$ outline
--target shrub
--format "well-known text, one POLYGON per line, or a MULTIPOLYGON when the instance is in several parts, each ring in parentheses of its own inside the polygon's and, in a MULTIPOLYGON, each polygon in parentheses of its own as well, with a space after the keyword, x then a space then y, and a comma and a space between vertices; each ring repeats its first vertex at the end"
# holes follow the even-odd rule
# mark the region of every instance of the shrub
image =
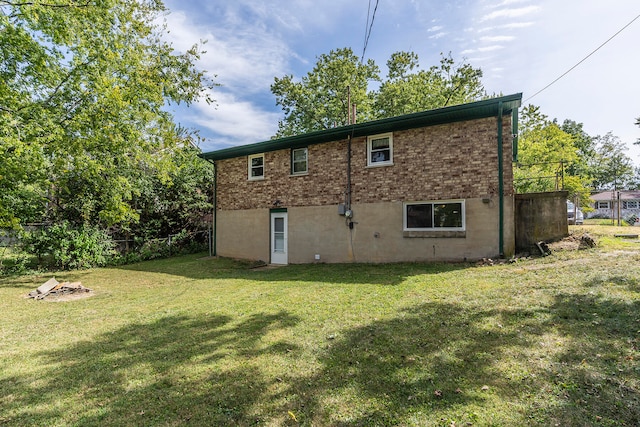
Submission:
POLYGON ((56 269, 77 269, 103 266, 109 263, 114 254, 115 243, 106 232, 98 228, 89 226, 73 227, 66 221, 41 230, 33 232, 25 232, 22 238, 25 251, 38 257, 39 264, 45 268, 56 269))

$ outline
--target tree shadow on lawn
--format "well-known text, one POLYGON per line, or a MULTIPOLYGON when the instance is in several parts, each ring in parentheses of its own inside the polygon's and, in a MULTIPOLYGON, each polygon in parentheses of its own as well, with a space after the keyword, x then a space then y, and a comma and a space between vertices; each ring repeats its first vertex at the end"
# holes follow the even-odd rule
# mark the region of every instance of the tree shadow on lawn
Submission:
MULTIPOLYGON (((507 377, 499 364, 507 352, 522 352, 534 344, 530 338, 542 333, 534 311, 510 311, 489 309, 471 312, 456 304, 428 303, 403 311, 394 319, 374 322, 366 326, 347 331, 334 342, 329 342, 326 351, 320 357, 323 367, 318 374, 308 377, 291 377, 284 380, 290 385, 285 393, 290 409, 304 425, 360 426, 381 425, 431 425, 443 423, 447 425, 475 425, 480 421, 473 412, 498 395, 500 399, 514 401, 528 389, 519 379, 507 377), (530 335, 524 335, 508 327, 514 324, 528 326, 530 335), (453 424, 451 418, 442 418, 454 414, 458 417, 453 424)), ((526 413, 501 421, 499 413, 492 421, 498 425, 506 425, 516 420, 526 420, 526 413)))
POLYGON ((638 304, 625 304, 593 296, 559 295, 550 307, 531 309, 505 309, 449 303, 426 303, 399 311, 395 317, 344 330, 331 337, 298 336, 302 320, 285 312, 234 318, 226 316, 165 316, 151 322, 135 323, 88 341, 38 354, 38 372, 2 379, 0 404, 5 414, 0 423, 20 425, 179 425, 319 425, 352 426, 450 423, 480 425, 554 425, 598 425, 598 416, 607 425, 639 425, 637 363, 621 356, 638 353, 638 304), (557 353, 536 352, 546 333, 564 334, 566 345, 557 353), (537 359, 542 353, 550 359, 542 365, 537 359))
POLYGON ((281 340, 264 347, 260 341, 267 333, 293 327, 299 319, 282 312, 273 314, 257 314, 237 323, 225 316, 194 318, 186 316, 168 316, 149 323, 138 323, 98 336, 95 340, 80 342, 69 347, 39 353, 40 370, 36 374, 6 378, 0 382, 4 415, 0 417, 0 424, 25 425, 73 424, 87 426, 120 425, 176 425, 191 421, 196 425, 227 425, 248 424, 251 419, 251 406, 266 393, 267 383, 263 374, 251 363, 253 359, 295 352, 296 345, 281 340), (225 362, 231 357, 232 363, 225 362))
POLYGON ((34 283, 25 283, 25 276, 0 276, 0 289, 21 289, 30 291, 35 289, 48 279, 41 280, 43 281, 39 283, 32 280, 30 281, 34 283))
POLYGON ((474 267, 472 263, 411 263, 365 264, 358 263, 346 264, 295 264, 283 266, 270 266, 265 268, 247 261, 224 258, 204 258, 191 255, 182 257, 144 262, 118 267, 126 271, 136 271, 167 274, 186 277, 194 279, 242 279, 260 281, 290 281, 356 284, 361 283, 395 285, 402 283, 407 277, 422 274, 436 274, 462 270, 474 267))
POLYGON ((319 341, 310 350, 290 339, 266 339, 268 334, 290 337, 301 320, 285 312, 254 315, 243 321, 224 316, 197 317, 169 316, 147 323, 136 323, 65 348, 42 352, 38 355, 40 366, 36 373, 4 379, 0 384, 0 403, 10 418, 0 419, 9 424, 50 425, 54 424, 101 425, 174 425, 189 422, 194 425, 396 425, 406 423, 410 416, 474 404, 481 405, 489 393, 517 394, 519 383, 503 377, 494 366, 507 348, 527 348, 531 342, 514 332, 505 332, 491 323, 498 319, 507 324, 533 317, 532 313, 487 310, 469 312, 454 304, 432 303, 401 311, 394 319, 375 321, 365 326, 346 330, 331 338, 313 336, 306 339, 319 341))
MULTIPOLYGON (((552 316, 548 326, 557 329, 564 338, 565 348, 549 365, 543 376, 549 379, 545 389, 559 402, 556 412, 551 411, 550 418, 555 425, 640 425, 640 368, 638 364, 640 357, 640 302, 636 299, 633 303, 608 297, 605 287, 602 294, 559 294, 550 308, 552 316)), ((637 282, 619 277, 612 277, 590 282, 587 286, 609 283, 627 285, 631 291, 637 292, 637 282)))

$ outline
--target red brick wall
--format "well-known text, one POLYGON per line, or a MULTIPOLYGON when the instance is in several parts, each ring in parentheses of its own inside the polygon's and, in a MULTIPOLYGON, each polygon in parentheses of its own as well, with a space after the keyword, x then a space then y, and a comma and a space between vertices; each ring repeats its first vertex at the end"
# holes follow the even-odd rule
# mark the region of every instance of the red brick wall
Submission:
MULTIPOLYGON (((411 201, 485 197, 498 194, 497 118, 488 118, 396 132, 393 133, 393 166, 367 167, 366 138, 355 138, 352 142, 352 203, 368 203, 384 201, 411 201)), ((308 147, 308 175, 290 176, 290 149, 265 153, 265 179, 251 182, 247 178, 248 166, 246 157, 218 161, 218 209, 229 210, 273 207, 274 201, 279 200, 282 207, 336 205, 344 202, 347 183, 347 140, 312 145, 308 147)), ((505 195, 513 195, 512 145, 510 116, 503 119, 503 139, 505 195)))

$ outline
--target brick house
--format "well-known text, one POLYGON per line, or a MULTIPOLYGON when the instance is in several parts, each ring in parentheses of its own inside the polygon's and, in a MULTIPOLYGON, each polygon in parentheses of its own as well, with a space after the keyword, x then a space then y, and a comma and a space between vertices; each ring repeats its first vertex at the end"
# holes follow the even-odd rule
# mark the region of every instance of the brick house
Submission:
POLYGON ((200 156, 215 164, 214 254, 222 256, 257 259, 276 264, 326 262, 376 262, 468 260, 514 254, 514 196, 512 162, 516 153, 517 112, 521 102, 521 93, 476 102, 336 128, 205 153, 200 156))

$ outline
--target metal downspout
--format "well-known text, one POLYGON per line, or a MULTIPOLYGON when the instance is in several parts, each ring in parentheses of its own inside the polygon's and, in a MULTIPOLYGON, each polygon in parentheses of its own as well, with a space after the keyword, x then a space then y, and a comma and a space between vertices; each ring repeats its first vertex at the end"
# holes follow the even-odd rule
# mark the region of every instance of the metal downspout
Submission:
POLYGON ((217 256, 217 165, 215 161, 208 160, 214 167, 214 183, 213 206, 212 231, 212 244, 210 244, 210 256, 217 256))
POLYGON ((512 135, 513 141, 512 145, 513 157, 513 162, 518 162, 518 109, 514 108, 512 112, 512 135))
POLYGON ((497 129, 498 149, 498 174, 499 186, 498 190, 499 194, 499 254, 502 258, 504 255, 504 197, 503 156, 503 132, 502 127, 503 121, 502 117, 503 113, 503 102, 500 100, 498 107, 497 129))

